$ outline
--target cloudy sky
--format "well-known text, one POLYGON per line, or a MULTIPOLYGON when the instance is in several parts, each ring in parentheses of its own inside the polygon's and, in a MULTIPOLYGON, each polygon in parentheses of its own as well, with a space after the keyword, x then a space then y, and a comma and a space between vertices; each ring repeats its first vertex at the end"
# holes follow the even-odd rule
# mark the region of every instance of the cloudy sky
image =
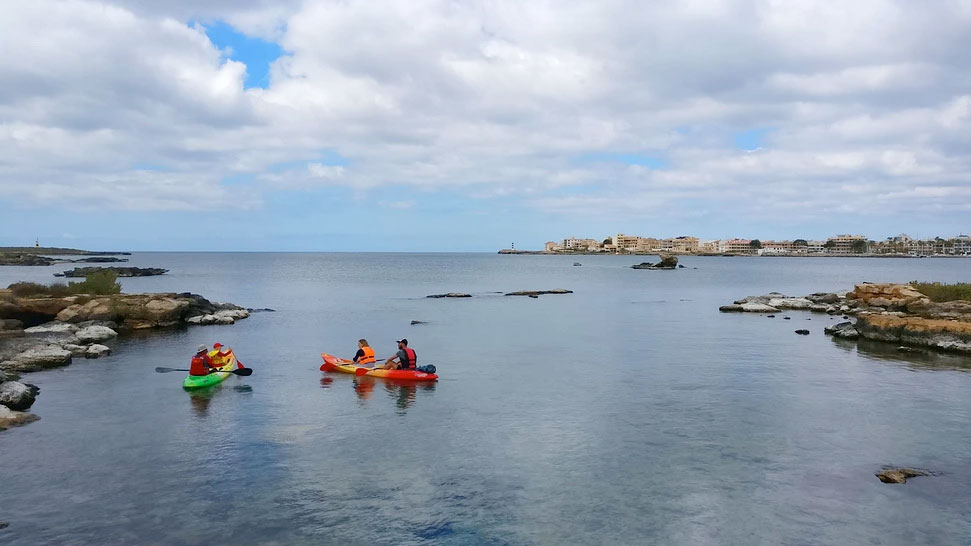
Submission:
POLYGON ((92 1, 5 0, 0 5, 0 245, 22 243, 143 250, 495 250, 502 247, 538 248, 547 240, 573 235, 599 238, 618 232, 655 236, 821 238, 837 233, 951 235, 971 231, 971 0, 895 1, 708 0, 559 2, 445 1, 146 0, 92 1))

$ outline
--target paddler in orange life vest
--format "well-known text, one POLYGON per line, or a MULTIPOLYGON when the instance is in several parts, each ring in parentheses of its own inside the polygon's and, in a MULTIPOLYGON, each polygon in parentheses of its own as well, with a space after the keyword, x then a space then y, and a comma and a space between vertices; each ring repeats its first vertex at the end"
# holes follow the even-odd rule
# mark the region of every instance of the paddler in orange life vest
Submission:
POLYGON ((210 374, 216 369, 212 360, 208 353, 208 347, 205 345, 200 345, 195 356, 191 360, 189 374, 193 376, 202 376, 210 374))
POLYGON ((373 365, 376 361, 374 351, 369 345, 366 339, 361 338, 358 342, 358 346, 359 348, 352 361, 353 362, 359 365, 373 365))
POLYGON ((398 346, 398 350, 397 354, 386 361, 382 367, 385 369, 415 369, 417 366, 417 356, 414 350, 408 347, 408 340, 404 338, 397 341, 398 346))

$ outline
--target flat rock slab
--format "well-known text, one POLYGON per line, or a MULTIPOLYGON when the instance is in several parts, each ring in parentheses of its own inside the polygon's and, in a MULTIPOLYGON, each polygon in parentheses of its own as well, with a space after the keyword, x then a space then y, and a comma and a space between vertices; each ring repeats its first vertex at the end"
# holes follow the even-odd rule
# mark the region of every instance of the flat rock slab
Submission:
POLYGON ((24 334, 62 334, 60 333, 71 334, 75 333, 80 329, 75 325, 58 321, 52 321, 47 323, 25 329, 24 334))
POLYGON ((506 293, 505 296, 536 296, 545 295, 566 294, 570 294, 574 292, 572 290, 560 289, 555 289, 551 290, 529 291, 519 291, 506 293))
POLYGON ((96 344, 92 344, 85 349, 84 354, 85 358, 98 358, 109 355, 111 353, 111 349, 104 345, 96 344))
POLYGON ((51 346, 29 349, 16 355, 10 360, 3 363, 4 369, 20 372, 27 372, 36 371, 48 368, 67 365, 71 363, 72 359, 72 353, 59 347, 51 346))

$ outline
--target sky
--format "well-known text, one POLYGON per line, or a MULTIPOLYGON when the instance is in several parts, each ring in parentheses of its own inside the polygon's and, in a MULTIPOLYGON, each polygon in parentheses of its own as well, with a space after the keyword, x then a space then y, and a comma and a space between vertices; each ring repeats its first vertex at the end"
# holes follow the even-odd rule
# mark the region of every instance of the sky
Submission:
POLYGON ((903 232, 915 236, 951 236, 971 231, 971 0, 899 1, 707 0, 527 2, 460 0, 313 1, 281 0, 141 0, 95 1, 3 0, 0 11, 0 243, 125 250, 492 251, 512 245, 525 250, 570 236, 602 238, 619 232, 654 237, 819 239, 839 233, 862 233, 876 240, 903 232))

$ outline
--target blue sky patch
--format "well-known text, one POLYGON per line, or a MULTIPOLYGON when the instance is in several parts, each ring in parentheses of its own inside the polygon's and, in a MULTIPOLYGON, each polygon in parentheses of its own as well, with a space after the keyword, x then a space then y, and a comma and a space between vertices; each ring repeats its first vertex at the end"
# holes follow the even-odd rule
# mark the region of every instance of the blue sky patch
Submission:
POLYGON ((221 20, 213 23, 203 25, 206 33, 212 43, 221 50, 230 59, 244 63, 247 67, 244 88, 266 88, 269 84, 269 65, 283 54, 283 50, 278 44, 261 39, 247 36, 221 20))
POLYGON ((640 154, 617 152, 592 152, 580 156, 577 160, 580 163, 621 163, 629 165, 635 165, 646 166, 652 169, 662 169, 666 167, 667 163, 664 159, 640 154))
POLYGON ((329 166, 346 166, 350 164, 350 160, 334 150, 323 150, 317 158, 276 163, 268 167, 267 170, 274 173, 290 171, 299 168, 305 167, 310 164, 319 164, 329 166))
POLYGON ((758 129, 754 129, 734 134, 733 140, 736 147, 741 150, 750 151, 765 147, 765 137, 770 132, 770 128, 762 128, 758 129))

